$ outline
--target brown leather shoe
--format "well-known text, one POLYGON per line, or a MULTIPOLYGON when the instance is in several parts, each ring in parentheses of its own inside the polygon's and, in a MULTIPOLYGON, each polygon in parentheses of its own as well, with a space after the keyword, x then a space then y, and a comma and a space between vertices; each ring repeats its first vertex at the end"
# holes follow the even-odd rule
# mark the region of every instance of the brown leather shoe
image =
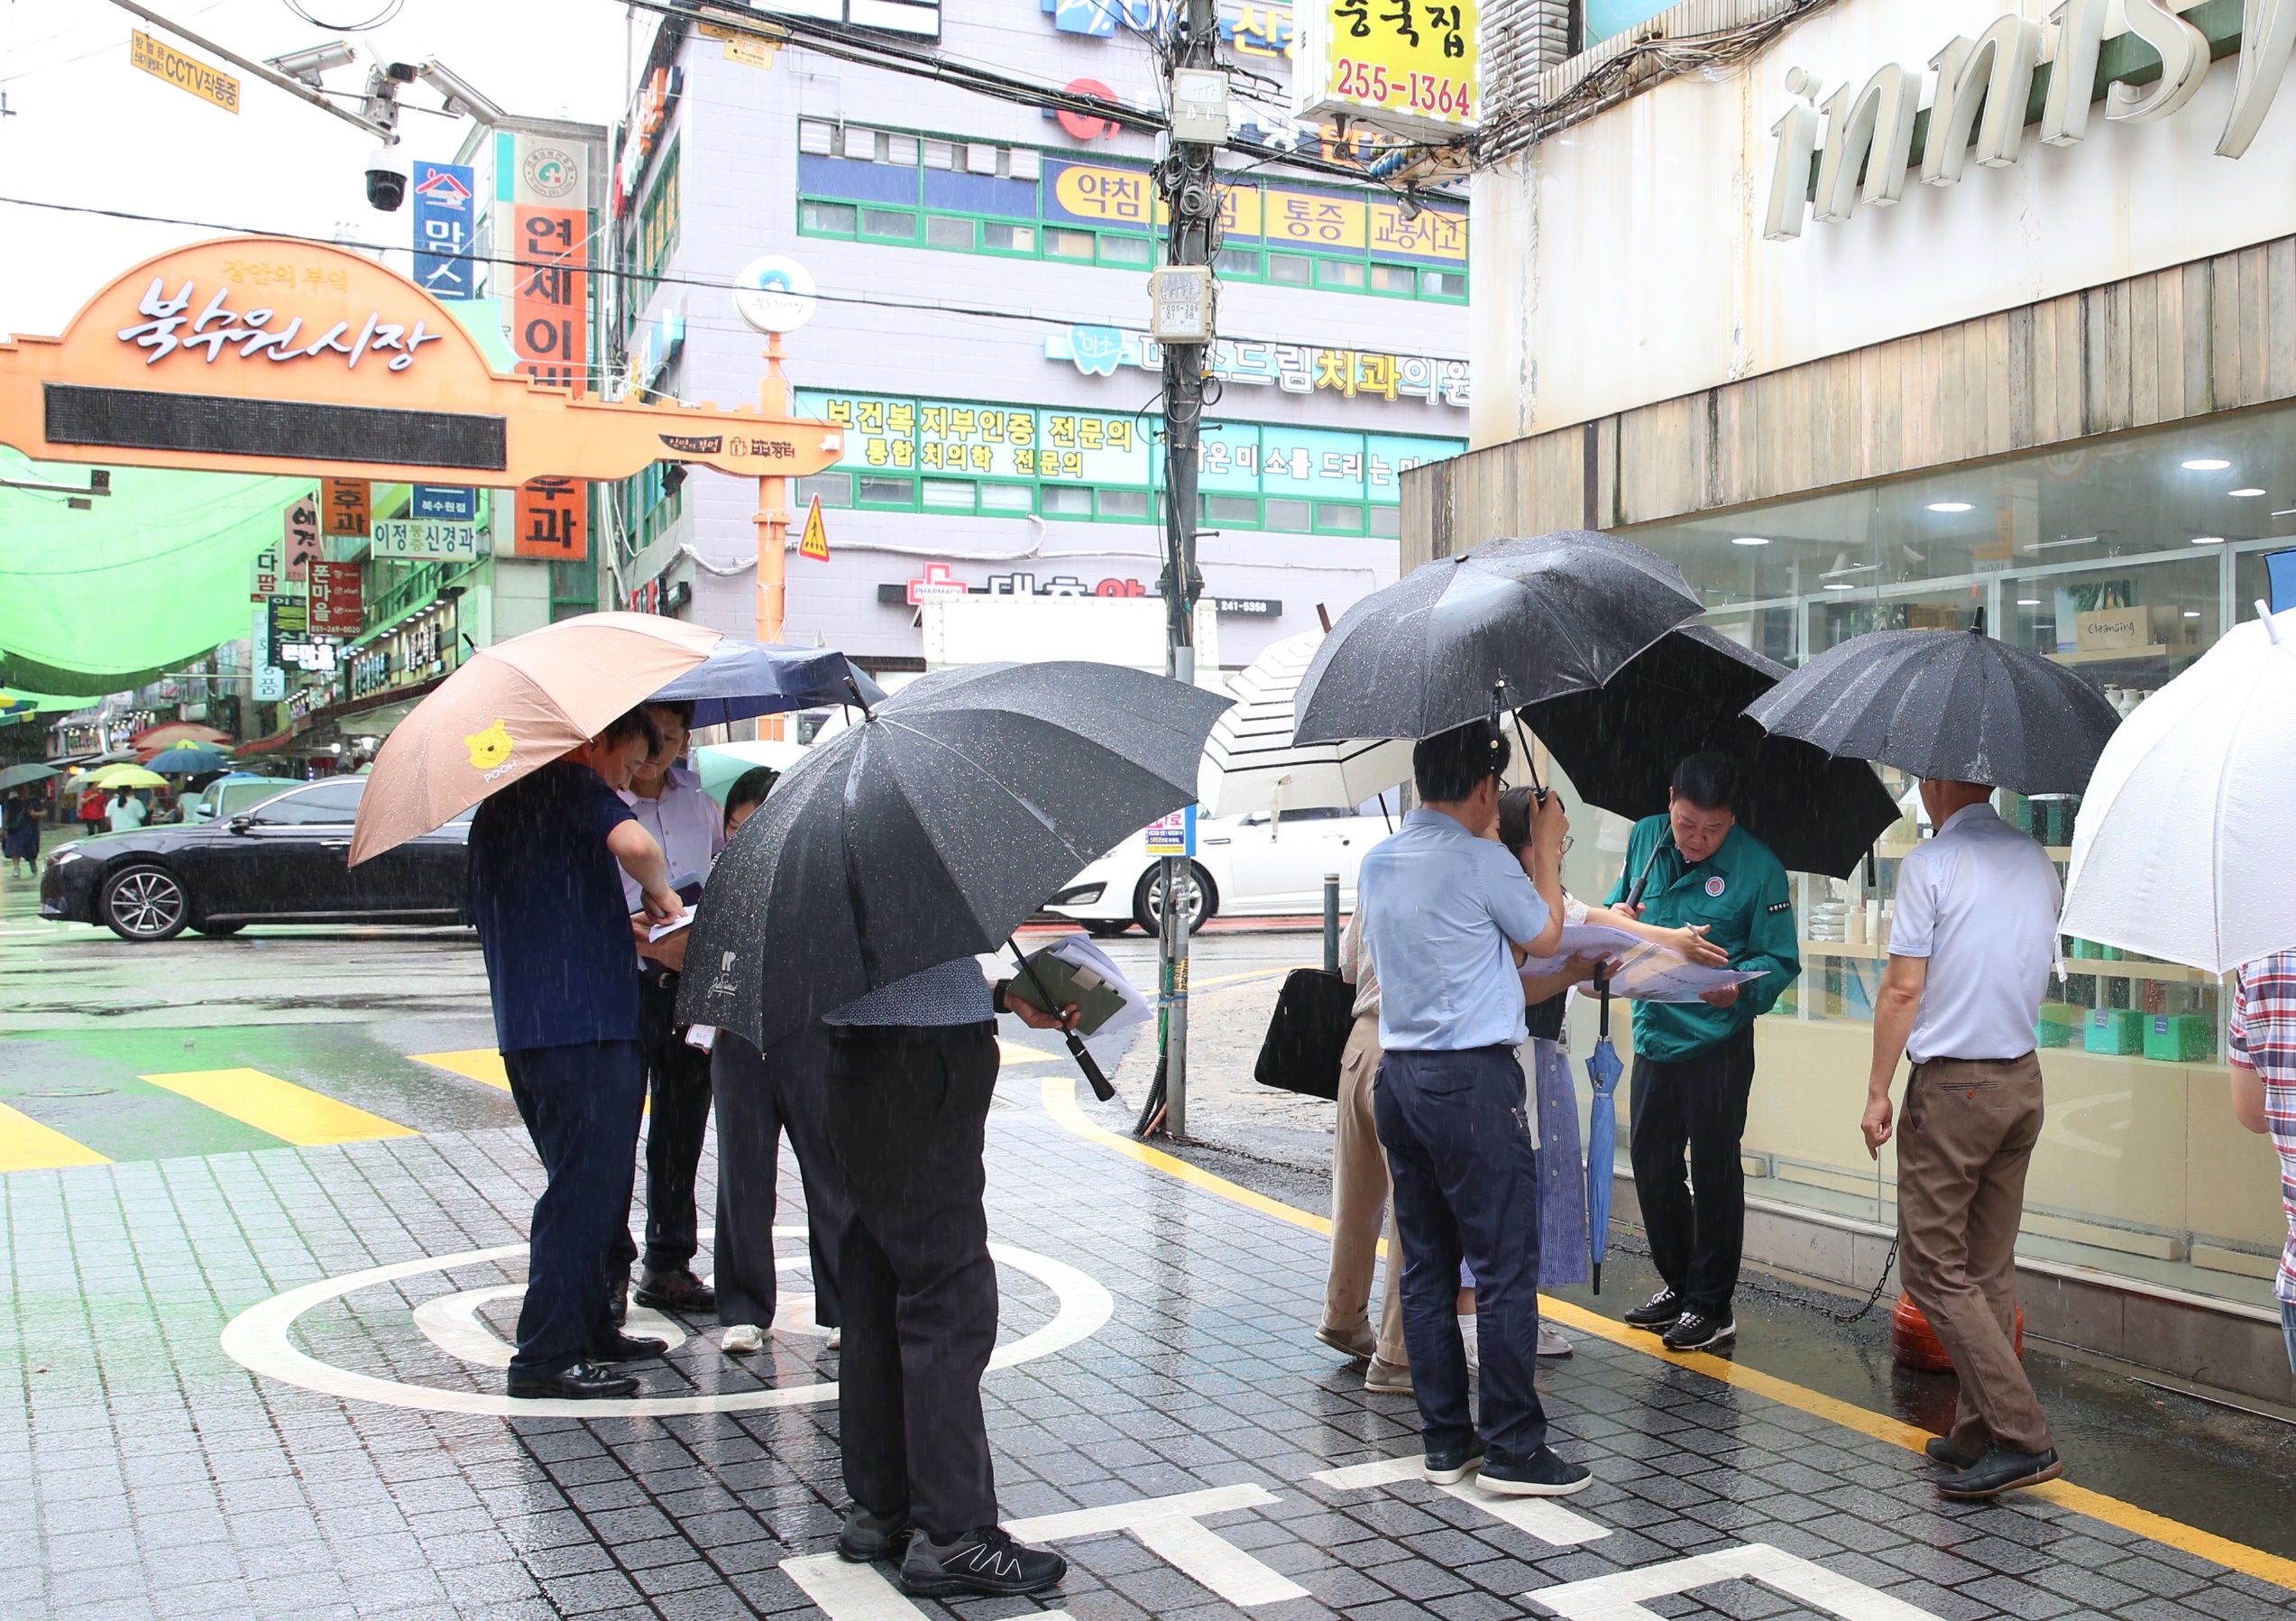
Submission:
POLYGON ((700 1280, 688 1267, 671 1272, 646 1272, 638 1278, 634 1296, 638 1304, 653 1309, 668 1311, 685 1315, 712 1315, 717 1310, 717 1298, 712 1288, 700 1280))

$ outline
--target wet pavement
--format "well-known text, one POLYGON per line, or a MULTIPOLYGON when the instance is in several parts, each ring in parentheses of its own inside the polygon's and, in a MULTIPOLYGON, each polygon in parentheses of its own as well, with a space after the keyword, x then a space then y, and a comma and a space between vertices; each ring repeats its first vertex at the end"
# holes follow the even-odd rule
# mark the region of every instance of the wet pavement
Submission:
MULTIPOLYGON (((1552 1311, 1579 1349, 1542 1379, 1562 1450, 1593 1468, 1594 1488, 1563 1504, 1500 1500, 1416 1479, 1416 1414, 1314 1341, 1328 1201, 1308 1151, 1329 1110, 1289 1101, 1255 1112, 1245 1048, 1283 968, 1317 955, 1312 935, 1199 940, 1199 1132, 1226 1144, 1177 1158, 1116 1141, 1125 1107, 1081 1105, 1066 1061, 1015 1026, 990 1126, 990 1213, 1004 1297, 1002 1349, 985 1387, 1006 1514, 1072 1560, 1068 1582, 1042 1600, 906 1601, 877 1571, 836 1561, 835 1357, 796 1301, 766 1361, 721 1355, 711 1322, 669 1322, 684 1338, 632 1404, 584 1404, 576 1417, 500 1395, 537 1165, 489 1069, 482 982, 466 933, 279 931, 142 949, 27 918, 19 880, 0 891, 0 1082, 13 1152, 45 1130, 87 1157, 0 1176, 7 1262, 0 1331, 22 1376, 0 1399, 0 1616, 1832 1616, 1850 1621, 2250 1618, 2296 1614, 2296 1564, 2286 1560, 2287 1432, 2083 1368, 2033 1359, 2075 1457, 2069 1481, 1991 1506, 1945 1506, 1920 1484, 1912 1416, 1933 1412, 1942 1381, 1902 1385, 1869 1322, 1845 1331, 1763 1296, 1743 1301, 1738 1360, 1667 1358, 1584 1309, 1615 1310, 1646 1287, 1631 1254, 1616 1254, 1602 1302, 1566 1290, 1552 1311), (2112 1475, 2088 1430, 2134 1426, 2143 1405, 2163 1471, 2217 1472, 2217 1495, 2112 1475)), ((1148 1054, 1136 1040, 1116 1070, 1135 1090, 1148 1054)), ((786 1280, 802 1294, 804 1240, 792 1231, 786 1280)))

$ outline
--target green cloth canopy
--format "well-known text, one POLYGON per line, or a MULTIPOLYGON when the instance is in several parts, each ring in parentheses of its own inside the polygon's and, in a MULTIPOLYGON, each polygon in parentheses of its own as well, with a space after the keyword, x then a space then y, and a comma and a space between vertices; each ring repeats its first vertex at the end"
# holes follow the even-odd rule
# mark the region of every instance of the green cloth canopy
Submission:
MULTIPOLYGON (((283 540, 285 507, 315 488, 312 479, 113 468, 110 495, 93 498, 91 511, 73 511, 65 495, 0 487, 0 684, 27 695, 60 695, 122 691, 144 684, 250 631, 250 565, 259 552, 283 540)), ((87 466, 32 463, 14 450, 0 446, 0 479, 87 487, 87 466)))

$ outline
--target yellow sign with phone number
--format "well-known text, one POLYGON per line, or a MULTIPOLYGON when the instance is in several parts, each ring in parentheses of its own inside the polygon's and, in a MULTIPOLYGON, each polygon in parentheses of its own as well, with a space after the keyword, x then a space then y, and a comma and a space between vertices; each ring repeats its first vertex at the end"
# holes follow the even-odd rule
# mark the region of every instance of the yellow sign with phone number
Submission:
POLYGON ((1302 116, 1353 115, 1400 131, 1440 138, 1465 134, 1476 127, 1480 108, 1478 13, 1474 0, 1322 0, 1301 14, 1306 32, 1299 83, 1304 101, 1297 110, 1302 116))

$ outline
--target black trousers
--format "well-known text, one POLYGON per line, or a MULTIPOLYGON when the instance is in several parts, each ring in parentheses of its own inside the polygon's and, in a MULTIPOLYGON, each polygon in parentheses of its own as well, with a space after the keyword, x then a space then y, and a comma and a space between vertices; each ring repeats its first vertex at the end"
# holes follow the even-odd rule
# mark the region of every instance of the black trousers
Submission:
POLYGON ((1745 1220, 1744 1179, 1740 1153, 1755 1065, 1753 1030, 1750 1026, 1714 1045, 1682 1060, 1661 1061, 1637 1055, 1632 1072, 1630 1156, 1636 1188, 1656 1269, 1689 1309, 1715 1319, 1730 1311, 1740 1266, 1745 1220), (1688 1150, 1688 1181, 1683 1158, 1688 1150))
MULTIPOLYGON (((696 1184, 712 1103, 711 1055, 685 1043, 684 1027, 675 1018, 679 976, 649 969, 640 978, 640 1045, 651 1105, 647 1129, 647 1239, 643 1258, 646 1272, 675 1272, 689 1267, 698 1248, 696 1184)), ((625 1228, 616 1246, 614 1258, 625 1275, 640 1252, 625 1228)))
POLYGON ((775 1235, 779 1139, 785 1127, 798 1165, 805 1199, 815 1321, 827 1327, 843 1324, 838 1253, 849 1203, 842 1173, 828 1139, 825 1115, 829 1058, 828 1027, 816 1024, 783 1039, 766 1054, 735 1033, 721 1030, 712 1055, 712 1082, 717 1118, 718 1171, 714 1276, 720 1322, 770 1328, 778 1302, 775 1235))
POLYGON ((983 1206, 985 1123, 1000 1062, 992 1021, 958 1027, 832 1027, 827 1092, 829 1132, 851 1198, 840 1249, 844 1337, 839 1379, 844 1480, 854 1503, 882 1517, 905 1513, 923 1532, 942 1542, 998 1519, 979 1386, 997 1336, 997 1288, 983 1206))
POLYGON ((625 1243, 634 1174, 634 1152, 644 1091, 638 1043, 618 1040, 507 1052, 502 1055, 513 1098, 547 1173, 548 1182, 532 1213, 528 1286, 519 1320, 512 1376, 556 1374, 588 1355, 594 1342, 610 1334, 610 1263, 617 1236, 625 1243))

